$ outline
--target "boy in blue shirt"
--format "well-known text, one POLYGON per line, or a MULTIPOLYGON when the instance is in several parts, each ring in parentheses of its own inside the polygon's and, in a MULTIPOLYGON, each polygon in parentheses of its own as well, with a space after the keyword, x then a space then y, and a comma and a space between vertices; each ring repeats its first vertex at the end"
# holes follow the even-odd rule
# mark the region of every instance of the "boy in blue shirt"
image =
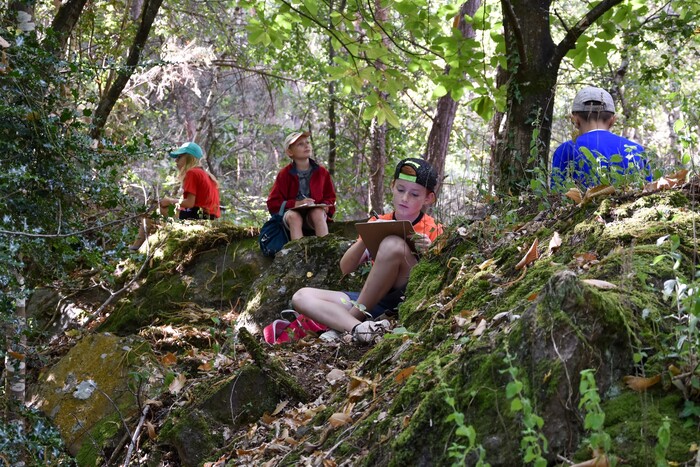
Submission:
POLYGON ((608 173, 614 179, 615 173, 625 175, 638 171, 643 174, 646 180, 651 181, 651 173, 648 163, 642 156, 644 148, 639 144, 610 132, 616 119, 614 102, 611 95, 602 88, 587 86, 580 90, 573 101, 571 119, 579 133, 579 136, 560 145, 553 154, 552 167, 551 187, 563 186, 565 178, 571 178, 586 188, 600 184, 600 174, 608 173), (592 166, 592 162, 587 155, 587 151, 596 159, 597 164, 592 166))

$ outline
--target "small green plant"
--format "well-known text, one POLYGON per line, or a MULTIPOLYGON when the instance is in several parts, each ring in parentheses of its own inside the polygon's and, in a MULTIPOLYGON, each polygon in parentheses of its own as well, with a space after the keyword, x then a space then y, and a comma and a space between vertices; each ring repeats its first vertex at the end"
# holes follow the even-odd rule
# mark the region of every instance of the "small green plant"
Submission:
POLYGON ((599 396, 594 374, 594 370, 589 369, 581 371, 581 379, 579 387, 580 397, 579 408, 585 410, 584 429, 588 430, 590 434, 586 440, 592 452, 599 456, 604 455, 608 456, 609 465, 613 466, 617 464, 615 458, 608 455, 611 447, 611 436, 604 430, 605 414, 600 404, 601 400, 599 396))
POLYGON ((445 419, 445 421, 454 423, 456 427, 455 434, 458 438, 458 441, 453 441, 448 450, 449 457, 453 460, 452 466, 454 467, 466 465, 467 457, 474 453, 478 458, 473 465, 480 467, 490 466, 485 460, 485 451, 482 445, 476 443, 476 432, 473 426, 464 424, 464 413, 457 409, 455 400, 452 394, 452 390, 446 384, 442 383, 445 394, 444 400, 450 407, 452 411, 445 419), (461 440, 467 441, 462 445, 461 440))
POLYGON ((683 391, 686 402, 686 409, 681 416, 698 416, 698 410, 690 400, 692 394, 697 394, 700 389, 700 376, 697 363, 700 356, 700 269, 695 265, 693 276, 689 279, 685 278, 679 271, 683 258, 681 251, 680 238, 676 235, 668 235, 657 239, 657 245, 668 245, 669 251, 656 257, 653 261, 653 265, 665 260, 673 260, 673 268, 677 273, 675 278, 664 281, 663 293, 664 299, 671 301, 675 307, 674 317, 677 324, 674 329, 673 342, 668 356, 678 359, 681 372, 691 374, 684 382, 678 381, 675 385, 683 391))
POLYGON ((76 464, 67 451, 58 431, 43 415, 36 411, 20 407, 18 411, 22 418, 23 422, 8 420, 0 416, 0 461, 16 461, 23 459, 29 465, 71 466, 76 464))
POLYGON ((666 459, 666 455, 670 442, 670 421, 668 417, 665 417, 662 424, 657 432, 657 444, 654 449, 655 459, 657 467, 665 467, 669 465, 666 459))
POLYGON ((544 420, 534 412, 531 401, 526 395, 524 391, 524 384, 518 379, 519 369, 513 365, 514 359, 506 347, 506 357, 504 360, 509 367, 501 371, 509 374, 512 380, 506 387, 506 396, 511 402, 510 408, 513 413, 520 413, 522 416, 522 423, 524 427, 522 431, 521 448, 524 456, 523 460, 527 463, 539 467, 543 467, 547 466, 547 461, 542 454, 547 453, 548 445, 548 441, 541 431, 544 424, 544 420))

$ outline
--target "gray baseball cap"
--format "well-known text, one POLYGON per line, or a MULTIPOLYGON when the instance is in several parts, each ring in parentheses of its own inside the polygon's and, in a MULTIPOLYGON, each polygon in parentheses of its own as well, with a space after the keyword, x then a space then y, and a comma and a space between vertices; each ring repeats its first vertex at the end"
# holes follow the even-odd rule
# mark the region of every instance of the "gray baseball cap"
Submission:
POLYGON ((605 111, 615 113, 615 106, 611 95, 602 88, 588 86, 581 89, 575 96, 572 106, 572 112, 598 112, 605 111))

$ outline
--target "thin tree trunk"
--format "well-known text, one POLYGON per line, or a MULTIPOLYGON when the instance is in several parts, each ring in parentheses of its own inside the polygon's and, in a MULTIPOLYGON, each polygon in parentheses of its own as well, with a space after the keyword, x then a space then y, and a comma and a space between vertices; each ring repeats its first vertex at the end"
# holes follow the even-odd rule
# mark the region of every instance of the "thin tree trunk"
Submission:
MULTIPOLYGON (((371 209, 378 213, 384 213, 384 171, 387 163, 386 150, 386 145, 387 123, 379 124, 376 118, 372 122, 371 132, 372 140, 370 170, 370 199, 371 209)), ((376 22, 382 22, 386 21, 387 15, 387 9, 381 5, 381 0, 374 0, 376 22)), ((380 70, 384 70, 387 67, 378 59, 375 63, 375 67, 380 70)), ((382 100, 386 100, 389 94, 376 90, 382 100)), ((383 40, 385 46, 389 46, 388 38, 384 37, 383 40)))
MULTIPOLYGON (((450 93, 440 98, 437 105, 436 113, 428 139, 426 148, 425 159, 436 169, 438 176, 438 183, 435 189, 435 193, 438 194, 440 190, 444 176, 444 166, 449 144, 450 136, 458 106, 458 102, 453 99, 450 93)), ((465 15, 472 17, 481 4, 481 0, 469 0, 462 4, 458 18, 459 23, 458 27, 464 38, 473 38, 475 34, 472 24, 463 20, 465 15)), ((448 65, 445 70, 446 75, 451 70, 448 65)))
MULTIPOLYGON (((5 394, 8 399, 5 406, 7 418, 21 424, 23 423, 16 410, 24 404, 26 393, 26 366, 25 362, 27 345, 26 334, 27 321, 26 316, 26 300, 23 296, 15 300, 15 313, 13 317, 6 325, 5 331, 7 350, 4 361, 5 369, 5 394)), ((16 270, 14 275, 18 285, 18 291, 22 294, 25 288, 24 276, 16 270)))
POLYGON ((139 62, 141 54, 150 32, 153 23, 156 17, 163 0, 145 0, 141 16, 141 21, 128 55, 125 65, 119 72, 117 77, 111 85, 98 104, 93 120, 93 127, 90 135, 95 139, 99 138, 102 133, 107 120, 115 104, 139 62))
MULTIPOLYGON (((327 168, 332 177, 336 171, 337 147, 336 95, 336 86, 334 81, 329 81, 328 86, 329 101, 328 108, 328 142, 329 146, 328 153, 328 161, 327 168)), ((329 65, 333 65, 336 53, 331 36, 328 38, 328 45, 329 65)), ((333 29, 333 24, 331 16, 334 12, 334 1, 330 0, 329 5, 330 14, 329 17, 329 29, 333 29)), ((345 7, 345 0, 342 0, 338 10, 341 14, 345 7)))
POLYGON ((67 42, 71 34, 81 15, 87 0, 67 0, 61 4, 52 22, 51 27, 56 34, 56 41, 54 52, 59 54, 65 50, 67 42))
POLYGON ((387 126, 386 122, 378 124, 376 118, 372 121, 371 134, 371 139, 372 143, 371 147, 370 168, 370 205, 371 209, 378 213, 384 213, 384 169, 387 163, 386 154, 386 138, 387 126))

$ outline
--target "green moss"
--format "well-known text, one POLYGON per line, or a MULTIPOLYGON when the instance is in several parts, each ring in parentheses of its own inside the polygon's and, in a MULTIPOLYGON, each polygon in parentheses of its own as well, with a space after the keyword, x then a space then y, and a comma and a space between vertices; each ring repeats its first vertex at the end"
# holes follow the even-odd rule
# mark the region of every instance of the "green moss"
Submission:
MULTIPOLYGON (((605 414, 605 431, 613 438, 612 453, 625 461, 626 465, 656 465, 654 448, 657 443, 657 433, 665 417, 682 411, 683 399, 679 394, 654 391, 647 393, 636 393, 626 389, 622 394, 603 403, 602 407, 605 414)), ((694 456, 690 449, 697 440, 697 426, 686 426, 682 420, 672 415, 669 419, 671 426, 671 439, 666 459, 683 465, 694 456)), ((582 460, 590 458, 590 453, 583 443, 577 453, 575 459, 582 460)))
POLYGON ((90 434, 82 443, 80 449, 76 455, 76 460, 79 466, 83 467, 104 465, 107 460, 103 456, 105 451, 104 447, 106 442, 113 439, 123 428, 123 421, 120 414, 115 413, 110 416, 102 419, 90 430, 90 434))

